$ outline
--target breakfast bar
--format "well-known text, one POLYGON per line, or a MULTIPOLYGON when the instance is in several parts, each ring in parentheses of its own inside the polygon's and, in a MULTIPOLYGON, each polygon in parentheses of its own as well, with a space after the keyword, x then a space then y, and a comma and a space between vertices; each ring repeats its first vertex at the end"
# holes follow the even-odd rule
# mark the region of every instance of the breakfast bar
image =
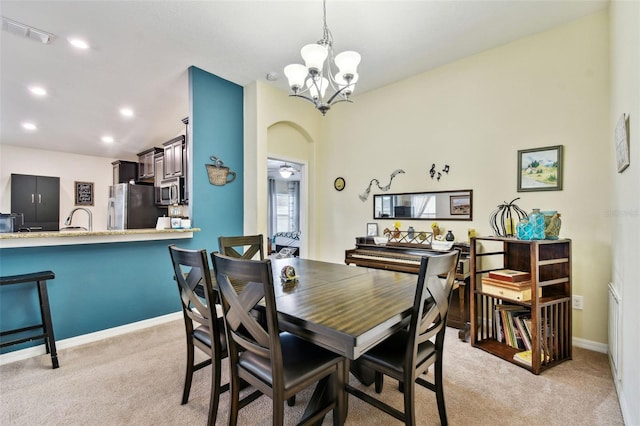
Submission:
POLYGON ((146 229, 109 230, 97 231, 53 231, 31 232, 0 233, 0 248, 14 248, 90 244, 110 243, 175 239, 181 239, 192 238, 194 232, 199 232, 201 228, 175 229, 146 229))

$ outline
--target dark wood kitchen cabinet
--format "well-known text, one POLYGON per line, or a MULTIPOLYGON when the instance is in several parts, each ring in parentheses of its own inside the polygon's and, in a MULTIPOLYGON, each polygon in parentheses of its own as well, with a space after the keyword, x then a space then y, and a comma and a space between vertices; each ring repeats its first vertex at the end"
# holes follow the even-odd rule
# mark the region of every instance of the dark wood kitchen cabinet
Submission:
POLYGON ((48 230, 59 230, 60 214, 59 216, 60 193, 60 178, 43 176, 11 174, 11 213, 20 213, 24 215, 24 228, 48 230))
POLYGON ((112 162, 113 170, 113 185, 116 185, 120 183, 128 183, 132 180, 137 180, 138 176, 138 163, 136 162, 121 160, 117 160, 112 162))
POLYGON ((162 153, 164 152, 163 148, 154 147, 137 154, 138 156, 138 180, 145 181, 153 182, 155 177, 155 157, 158 153, 162 153))
POLYGON ((166 179, 176 177, 184 177, 186 169, 186 162, 185 164, 186 157, 184 152, 185 148, 185 135, 181 135, 163 144, 164 150, 164 178, 166 179))

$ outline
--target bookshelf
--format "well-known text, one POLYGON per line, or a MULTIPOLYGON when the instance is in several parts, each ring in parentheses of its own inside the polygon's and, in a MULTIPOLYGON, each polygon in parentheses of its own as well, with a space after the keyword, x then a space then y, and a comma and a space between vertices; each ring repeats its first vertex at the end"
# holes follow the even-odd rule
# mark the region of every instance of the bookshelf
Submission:
POLYGON ((571 239, 527 241, 501 237, 473 237, 470 244, 471 300, 470 306, 471 328, 471 344, 501 358, 527 369, 536 374, 563 361, 571 359, 572 353, 571 260, 571 239), (513 359, 516 353, 525 351, 526 347, 517 348, 505 342, 500 333, 505 330, 501 318, 496 316, 496 308, 500 305, 510 305, 521 308, 530 319, 531 333, 527 335, 531 349, 531 365, 513 359), (508 269, 530 273, 531 300, 516 300, 483 292, 483 278, 488 277, 489 272, 508 269))

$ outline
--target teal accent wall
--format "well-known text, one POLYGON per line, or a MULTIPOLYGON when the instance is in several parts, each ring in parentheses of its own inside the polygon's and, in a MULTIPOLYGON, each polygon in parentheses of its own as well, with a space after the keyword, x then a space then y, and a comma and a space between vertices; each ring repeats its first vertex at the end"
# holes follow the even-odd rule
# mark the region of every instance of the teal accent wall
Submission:
MULTIPOLYGON (((217 249, 218 235, 240 235, 243 230, 243 88, 192 66, 189 71, 192 106, 191 114, 193 155, 192 159, 193 185, 191 197, 193 226, 201 228, 192 239, 7 249, 0 249, 0 272, 2 276, 50 270, 56 274, 56 278, 47 284, 56 341, 119 326, 179 311, 180 305, 177 288, 173 279, 167 246, 173 244, 188 248, 206 248, 209 252, 217 249), (218 156, 238 174, 234 183, 221 187, 210 185, 204 165, 212 154, 218 156)), ((0 286, 0 331, 36 324, 40 318, 35 284, 0 286)), ((2 353, 42 344, 42 340, 2 349, 2 353)))
POLYGON ((210 252, 218 249, 218 237, 222 235, 241 235, 243 231, 243 187, 244 183, 243 168, 243 88, 195 67, 190 67, 189 77, 192 108, 193 170, 193 192, 191 196, 193 212, 192 225, 203 229, 192 242, 199 248, 205 248, 210 252), (224 161, 224 165, 236 173, 235 181, 223 186, 210 185, 205 165, 210 162, 210 156, 215 156, 224 161))

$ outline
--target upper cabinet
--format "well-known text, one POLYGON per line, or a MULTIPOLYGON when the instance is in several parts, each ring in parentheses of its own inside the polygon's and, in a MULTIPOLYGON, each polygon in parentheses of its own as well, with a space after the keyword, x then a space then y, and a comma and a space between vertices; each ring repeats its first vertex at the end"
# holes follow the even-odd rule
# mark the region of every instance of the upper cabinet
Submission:
POLYGON ((16 213, 20 213, 24 215, 24 227, 35 230, 39 229, 46 230, 59 230, 60 181, 60 177, 52 177, 16 174, 11 174, 11 212, 16 213))
POLYGON ((164 152, 163 148, 154 147, 137 154, 138 156, 138 180, 145 181, 153 182, 155 177, 155 158, 156 154, 164 152))
POLYGON ((185 145, 185 135, 181 135, 163 144, 164 148, 164 178, 182 177, 185 176, 186 167, 185 145))
POLYGON ((117 160, 112 162, 113 170, 113 185, 116 185, 120 183, 128 183, 132 180, 137 180, 138 174, 138 163, 130 161, 121 160, 117 160))

